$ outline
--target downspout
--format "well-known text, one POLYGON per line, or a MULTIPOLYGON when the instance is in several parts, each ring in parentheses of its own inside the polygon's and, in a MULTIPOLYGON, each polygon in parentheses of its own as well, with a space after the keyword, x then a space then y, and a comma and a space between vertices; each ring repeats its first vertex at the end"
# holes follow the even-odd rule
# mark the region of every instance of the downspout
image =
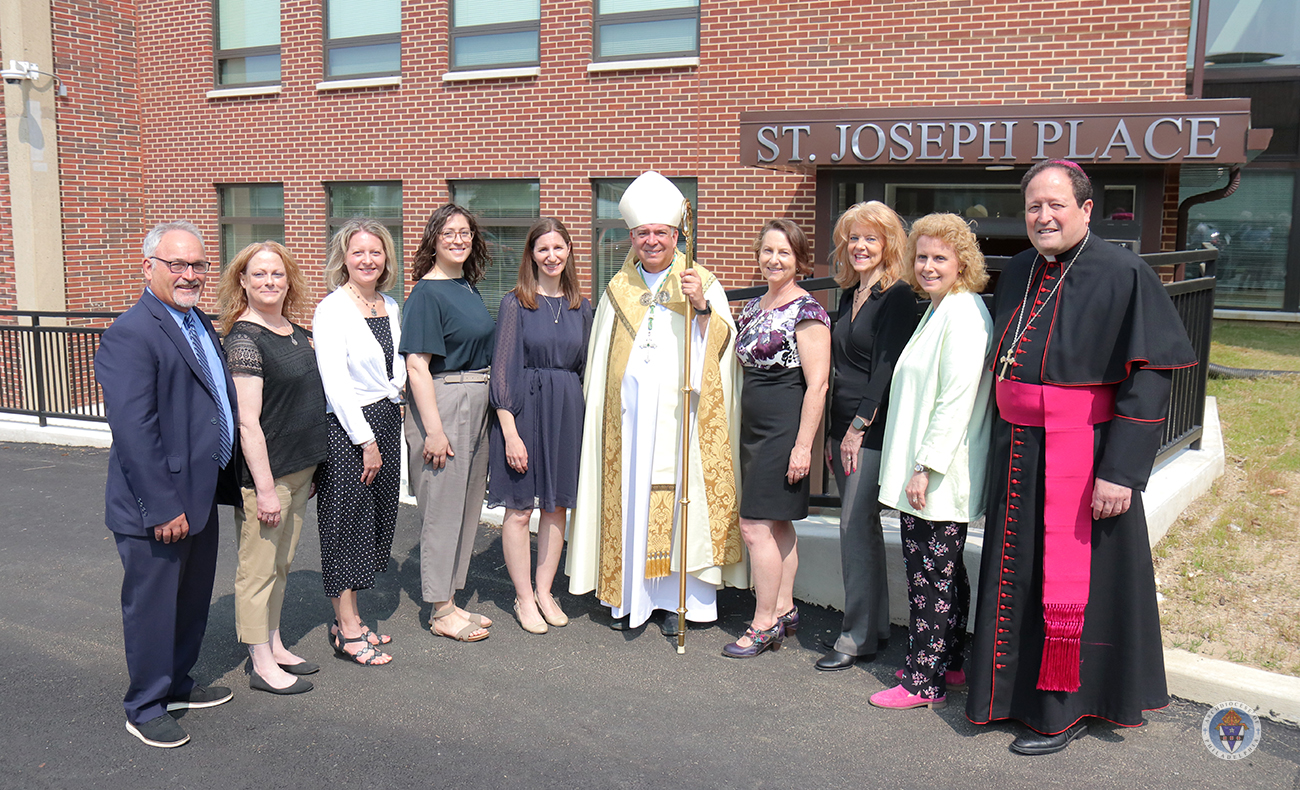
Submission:
POLYGON ((1240 185, 1241 177, 1241 165, 1232 165, 1230 169, 1229 182, 1225 187, 1189 197, 1180 203, 1177 213, 1176 234, 1176 243, 1178 251, 1188 249, 1186 240, 1190 208, 1193 206, 1226 198, 1232 195, 1240 185))

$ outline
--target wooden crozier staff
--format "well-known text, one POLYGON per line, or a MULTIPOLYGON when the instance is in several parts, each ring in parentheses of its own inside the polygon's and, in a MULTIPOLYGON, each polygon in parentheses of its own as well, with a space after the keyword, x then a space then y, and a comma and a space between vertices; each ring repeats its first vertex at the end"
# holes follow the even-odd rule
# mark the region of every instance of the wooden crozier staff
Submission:
MULTIPOLYGON (((685 310, 686 328, 684 344, 683 406, 681 454, 680 470, 682 470, 680 508, 679 591, 677 654, 684 654, 687 628, 686 611, 688 510, 689 502, 690 412, 691 390, 691 354, 693 331, 694 310, 690 298, 685 298, 685 310)), ((690 201, 685 200, 686 257, 685 266, 688 270, 693 266, 694 252, 693 245, 695 229, 690 201)))

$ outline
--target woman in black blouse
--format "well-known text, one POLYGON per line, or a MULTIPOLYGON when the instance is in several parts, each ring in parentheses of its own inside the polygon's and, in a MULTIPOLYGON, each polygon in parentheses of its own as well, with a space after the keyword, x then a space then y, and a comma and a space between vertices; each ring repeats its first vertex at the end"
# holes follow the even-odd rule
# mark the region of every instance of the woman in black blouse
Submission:
POLYGON ((893 366, 917 324, 916 298, 901 276, 906 239, 902 221, 894 211, 877 200, 851 206, 839 219, 834 230, 836 281, 843 287, 838 318, 832 333, 832 356, 836 373, 827 453, 841 496, 840 543, 845 602, 841 633, 815 667, 824 671, 847 669, 861 657, 872 658, 889 634, 889 608, 884 545, 877 498, 881 446, 893 366))
POLYGON ((253 663, 249 687, 277 694, 295 694, 310 690, 314 685, 299 676, 316 672, 320 668, 289 651, 281 640, 279 624, 287 577, 299 537, 316 467, 327 455, 325 397, 308 331, 290 321, 306 295, 304 279, 291 253, 279 243, 271 241, 246 246, 223 272, 220 286, 221 322, 226 332, 224 349, 237 393, 241 447, 246 461, 242 479, 243 507, 235 509, 239 566, 235 582, 236 628, 239 639, 247 645, 253 663))
POLYGON ((408 371, 408 407, 404 428, 408 447, 411 478, 421 518, 420 561, 423 600, 432 604, 431 633, 467 643, 488 638, 491 619, 456 606, 453 594, 464 587, 485 494, 488 462, 489 376, 495 337, 495 324, 476 287, 491 263, 486 242, 472 213, 448 203, 432 213, 413 261, 413 286, 405 304, 400 346, 408 371))

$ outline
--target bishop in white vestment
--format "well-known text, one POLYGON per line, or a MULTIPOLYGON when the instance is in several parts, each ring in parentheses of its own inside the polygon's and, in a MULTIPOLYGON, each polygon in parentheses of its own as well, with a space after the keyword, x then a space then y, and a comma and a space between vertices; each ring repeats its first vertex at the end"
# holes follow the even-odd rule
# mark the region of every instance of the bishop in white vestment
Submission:
MULTIPOLYGON (((703 267, 688 269, 686 257, 676 249, 678 230, 688 203, 665 177, 650 171, 631 184, 619 206, 632 234, 632 253, 601 298, 592 329, 585 386, 586 406, 577 504, 572 513, 566 569, 573 594, 595 591, 611 612, 616 628, 636 628, 657 609, 675 613, 679 604, 682 401, 686 303, 690 300, 697 316, 691 323, 691 398, 687 546, 687 619, 698 623, 716 620, 716 591, 723 583, 747 587, 748 575, 738 523, 736 486, 738 431, 735 331, 722 285, 703 267)), ((676 617, 669 617, 665 633, 676 627, 676 617)))

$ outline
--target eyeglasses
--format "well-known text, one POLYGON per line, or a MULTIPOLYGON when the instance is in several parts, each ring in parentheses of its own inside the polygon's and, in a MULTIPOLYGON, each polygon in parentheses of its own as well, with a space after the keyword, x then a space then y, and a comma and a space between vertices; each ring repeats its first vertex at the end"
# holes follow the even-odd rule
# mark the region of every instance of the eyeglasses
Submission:
POLYGON ((463 229, 459 230, 445 230, 440 233, 440 238, 445 242, 451 242, 459 240, 464 241, 471 241, 474 237, 474 232, 469 229, 463 229))
POLYGON ((195 274, 205 274, 209 269, 211 264, 207 260, 192 261, 194 262, 179 260, 167 260, 154 256, 149 256, 150 259, 165 264, 171 273, 176 274, 183 274, 188 268, 192 268, 195 274))

